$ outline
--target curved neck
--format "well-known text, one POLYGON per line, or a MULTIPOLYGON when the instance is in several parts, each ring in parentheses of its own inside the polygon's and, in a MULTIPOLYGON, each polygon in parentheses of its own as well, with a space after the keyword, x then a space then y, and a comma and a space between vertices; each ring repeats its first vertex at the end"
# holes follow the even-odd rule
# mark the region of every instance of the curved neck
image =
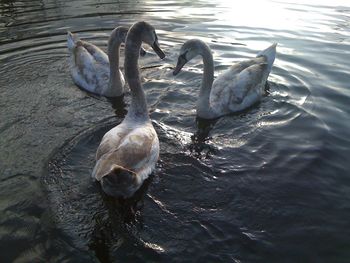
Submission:
POLYGON ((203 118, 212 118, 213 113, 212 112, 210 105, 210 95, 213 82, 214 78, 214 66, 212 54, 208 46, 204 44, 199 46, 199 53, 202 57, 203 59, 204 69, 202 81, 202 84, 197 102, 197 115, 203 118))
POLYGON ((116 41, 110 46, 108 46, 108 53, 110 72, 109 85, 109 89, 110 93, 114 94, 114 96, 120 96, 124 93, 124 89, 123 87, 124 83, 122 83, 122 78, 120 74, 119 65, 119 53, 120 49, 121 41, 116 41))
POLYGON ((139 55, 142 42, 141 37, 142 33, 140 29, 134 26, 129 32, 127 38, 125 48, 125 59, 124 64, 125 76, 129 86, 131 93, 131 103, 127 114, 125 118, 126 119, 149 120, 148 110, 146 101, 145 94, 142 88, 139 70, 138 63, 139 55))

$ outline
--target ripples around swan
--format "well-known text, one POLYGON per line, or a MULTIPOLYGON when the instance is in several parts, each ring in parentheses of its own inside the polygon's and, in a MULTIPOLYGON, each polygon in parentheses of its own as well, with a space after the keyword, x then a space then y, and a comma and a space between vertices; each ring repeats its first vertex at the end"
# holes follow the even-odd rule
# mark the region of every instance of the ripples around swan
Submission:
MULTIPOLYGON (((184 1, 30 1, 0 0, 0 92, 0 132, 1 162, 0 207, 0 245, 2 262, 169 262, 346 262, 349 257, 349 162, 349 107, 348 66, 350 59, 349 4, 341 0, 317 2, 246 1, 237 6, 231 1, 221 0, 214 4, 204 0, 191 3, 184 1), (105 49, 109 32, 117 25, 130 25, 136 20, 148 20, 157 30, 161 45, 168 57, 160 62, 151 51, 140 62, 143 80, 152 119, 160 139, 161 153, 156 172, 132 200, 117 203, 102 194, 98 185, 89 179, 96 149, 104 133, 120 121, 125 112, 121 108, 113 109, 109 101, 86 94, 74 85, 68 73, 66 42, 66 30, 78 32, 80 36, 105 49), (253 56, 271 43, 278 42, 277 57, 270 75, 268 93, 259 104, 243 112, 208 122, 196 118, 194 109, 202 77, 201 59, 191 61, 176 78, 171 75, 181 44, 189 38, 199 38, 207 42, 213 51, 216 77, 234 62, 253 56)), ((126 104, 130 101, 127 93, 126 104)))

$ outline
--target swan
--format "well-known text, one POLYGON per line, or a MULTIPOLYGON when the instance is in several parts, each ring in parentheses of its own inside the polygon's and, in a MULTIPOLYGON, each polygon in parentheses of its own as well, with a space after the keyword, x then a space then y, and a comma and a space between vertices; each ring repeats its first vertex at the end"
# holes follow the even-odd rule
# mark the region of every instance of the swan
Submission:
POLYGON ((142 87, 138 65, 139 52, 142 42, 149 44, 161 59, 166 56, 159 47, 158 40, 155 30, 148 22, 136 22, 130 29, 126 37, 125 56, 124 66, 126 79, 130 88, 131 94, 131 103, 127 114, 122 122, 104 135, 96 153, 96 163, 92 173, 92 177, 101 183, 103 191, 108 195, 116 197, 129 198, 138 190, 144 181, 154 169, 159 155, 159 142, 158 137, 149 117, 145 94, 142 87))
MULTIPOLYGON (((123 95, 125 91, 124 87, 125 83, 124 77, 119 68, 119 51, 121 43, 125 42, 125 38, 128 31, 128 27, 119 26, 112 31, 108 41, 108 56, 98 47, 90 43, 81 40, 75 35, 68 31, 67 34, 67 44, 70 55, 70 67, 71 75, 76 85, 87 91, 98 95, 112 98, 113 97, 119 97, 123 95)), ((145 55, 145 51, 141 47, 140 51, 141 55, 145 55)))
POLYGON ((192 39, 185 42, 181 48, 176 67, 173 72, 174 75, 177 75, 186 63, 198 55, 202 56, 204 68, 202 83, 196 107, 198 117, 205 119, 214 119, 227 114, 244 110, 260 100, 263 94, 264 88, 275 58, 277 42, 266 49, 258 53, 256 57, 251 59, 239 62, 233 65, 226 71, 220 75, 214 80, 214 68, 213 57, 209 46, 199 39, 192 39))

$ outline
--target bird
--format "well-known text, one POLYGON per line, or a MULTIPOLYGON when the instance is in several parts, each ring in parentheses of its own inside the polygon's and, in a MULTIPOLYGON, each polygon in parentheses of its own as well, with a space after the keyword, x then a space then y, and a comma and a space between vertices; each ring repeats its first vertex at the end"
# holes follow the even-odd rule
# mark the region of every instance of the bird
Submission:
POLYGON ((110 130, 104 135, 96 153, 96 163, 92 173, 92 177, 101 183, 102 190, 109 196, 126 199, 132 197, 134 193, 138 190, 154 169, 159 156, 159 142, 157 134, 153 126, 149 116, 145 94, 142 87, 138 63, 140 47, 142 42, 149 44, 162 60, 165 56, 164 52, 160 49, 157 35, 153 26, 146 22, 138 22, 131 26, 126 38, 124 67, 125 71, 126 80, 129 86, 131 94, 131 101, 128 112, 123 121, 118 125, 110 130))
POLYGON ((180 50, 176 66, 173 72, 174 76, 178 74, 187 62, 199 55, 202 56, 204 67, 201 87, 197 101, 196 108, 197 116, 203 119, 215 119, 228 114, 245 110, 260 100, 264 92, 264 87, 272 67, 276 54, 276 42, 266 49, 258 53, 256 57, 236 63, 220 75, 214 80, 214 65, 212 53, 208 45, 200 39, 190 39, 183 44, 180 50))
MULTIPOLYGON (((108 55, 96 46, 86 41, 81 40, 75 35, 68 31, 67 34, 67 44, 70 56, 69 64, 71 75, 75 84, 84 90, 97 95, 109 98, 121 97, 125 92, 125 80, 123 74, 119 68, 119 57, 120 45, 125 42, 126 35, 128 31, 128 28, 123 26, 117 26, 112 32, 108 41, 108 55)), ((141 55, 145 55, 145 51, 141 47, 140 52, 141 55)))

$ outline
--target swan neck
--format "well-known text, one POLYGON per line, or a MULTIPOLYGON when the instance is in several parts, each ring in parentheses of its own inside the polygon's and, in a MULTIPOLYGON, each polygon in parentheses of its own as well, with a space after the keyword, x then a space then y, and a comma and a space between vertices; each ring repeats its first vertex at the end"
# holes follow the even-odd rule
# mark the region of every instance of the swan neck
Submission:
POLYGON ((206 48, 204 48, 202 53, 204 68, 203 75, 201 92, 209 96, 211 91, 212 85, 214 78, 214 69, 213 58, 211 52, 206 48))
POLYGON ((131 102, 126 119, 149 120, 149 116, 145 94, 142 87, 139 70, 138 62, 141 45, 142 44, 141 37, 142 32, 139 32, 138 28, 132 28, 135 30, 129 31, 126 42, 125 51, 125 60, 124 64, 125 76, 129 86, 131 93, 131 102))
POLYGON ((119 68, 119 59, 120 47, 121 43, 120 41, 116 41, 113 45, 108 47, 108 54, 110 71, 109 86, 109 90, 114 94, 117 96, 121 96, 124 93, 122 79, 119 68))
POLYGON ((202 85, 200 91, 199 97, 197 103, 197 113, 200 117, 207 118, 211 117, 210 115, 209 117, 211 111, 210 102, 210 95, 214 78, 214 66, 213 57, 211 52, 209 48, 206 45, 202 47, 201 53, 203 60, 204 68, 203 72, 202 85))

